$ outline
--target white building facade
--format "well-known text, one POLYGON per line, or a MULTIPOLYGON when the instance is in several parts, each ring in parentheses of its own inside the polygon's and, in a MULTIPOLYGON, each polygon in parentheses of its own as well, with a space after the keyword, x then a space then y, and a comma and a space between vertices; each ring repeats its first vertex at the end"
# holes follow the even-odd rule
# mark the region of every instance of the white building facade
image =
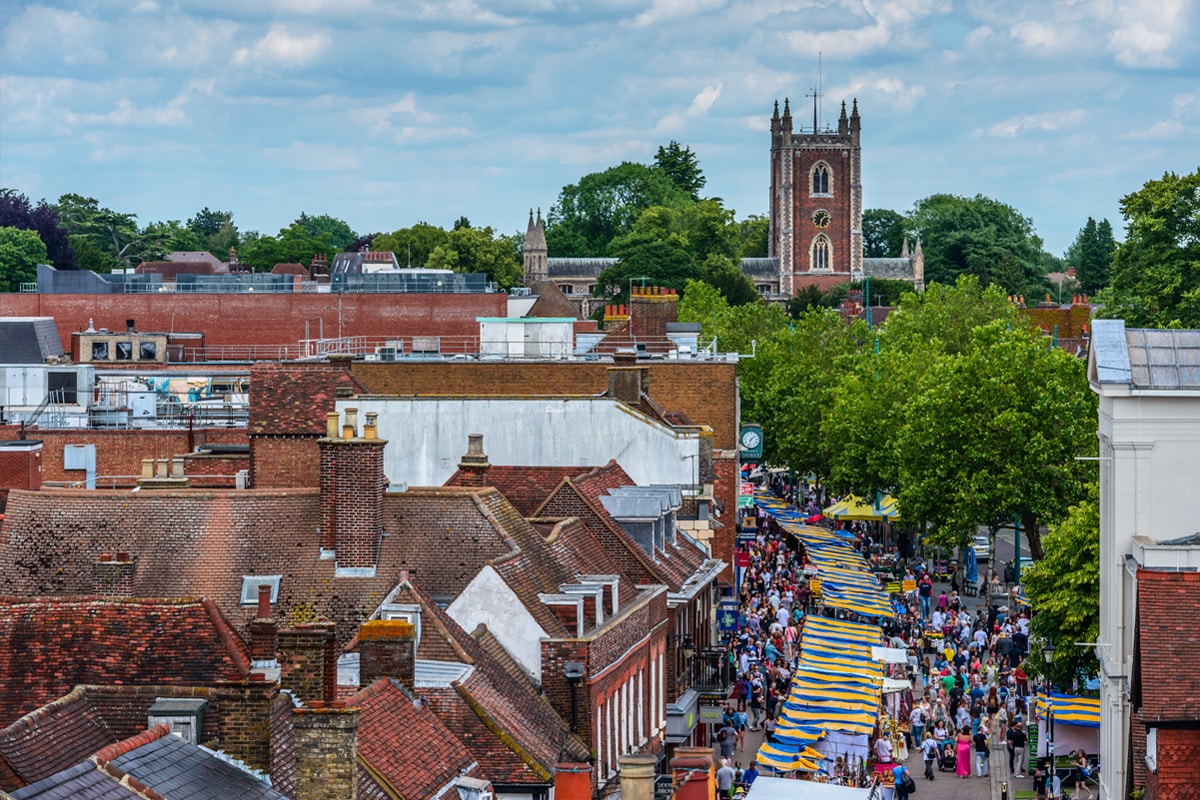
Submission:
POLYGON ((1100 634, 1096 652, 1101 668, 1100 799, 1124 800, 1130 788, 1130 682, 1133 664, 1136 603, 1136 572, 1138 568, 1175 568, 1192 560, 1164 542, 1192 535, 1200 528, 1200 484, 1200 331, 1126 329, 1122 320, 1096 320, 1088 369, 1090 385, 1099 397, 1100 547, 1100 634))

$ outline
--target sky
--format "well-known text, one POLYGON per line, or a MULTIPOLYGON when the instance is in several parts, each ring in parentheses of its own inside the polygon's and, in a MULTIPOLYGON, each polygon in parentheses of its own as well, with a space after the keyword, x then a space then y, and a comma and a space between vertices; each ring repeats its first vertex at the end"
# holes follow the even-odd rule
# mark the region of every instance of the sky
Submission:
POLYGON ((529 208, 550 209, 563 186, 625 160, 649 163, 658 147, 674 139, 696 152, 708 181, 704 194, 719 197, 741 217, 766 213, 769 191, 769 121, 773 102, 789 96, 798 119, 811 119, 811 89, 823 89, 821 121, 835 124, 841 101, 857 98, 861 115, 864 207, 902 211, 934 192, 995 197, 1030 217, 1050 252, 1060 256, 1089 217, 1108 218, 1121 238, 1120 198, 1168 172, 1189 173, 1200 167, 1200 3, 1189 0, 805 0, 282 0, 86 0, 37 4, 0 0, 0 185, 39 200, 77 192, 147 222, 188 218, 203 207, 232 211, 239 229, 275 233, 303 212, 340 217, 360 234, 395 230, 422 221, 448 227, 459 217, 506 232, 524 231, 529 208))

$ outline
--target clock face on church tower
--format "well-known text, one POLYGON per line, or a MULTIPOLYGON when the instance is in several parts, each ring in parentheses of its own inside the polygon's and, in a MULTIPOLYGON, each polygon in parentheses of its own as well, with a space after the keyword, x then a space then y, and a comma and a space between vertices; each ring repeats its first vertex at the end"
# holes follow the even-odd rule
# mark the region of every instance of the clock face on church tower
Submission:
POLYGON ((831 223, 831 216, 828 211, 822 210, 818 210, 812 214, 812 220, 816 227, 820 229, 826 228, 831 223))

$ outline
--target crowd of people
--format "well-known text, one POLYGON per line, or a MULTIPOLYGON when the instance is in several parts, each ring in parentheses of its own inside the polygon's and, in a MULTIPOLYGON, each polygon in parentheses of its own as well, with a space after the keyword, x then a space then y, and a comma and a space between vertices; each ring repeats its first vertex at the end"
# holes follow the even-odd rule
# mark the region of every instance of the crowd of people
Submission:
MULTIPOLYGON (((1005 593, 1002 586, 983 585, 1002 594, 971 613, 953 581, 947 590, 935 587, 933 564, 916 557, 902 559, 873 535, 866 524, 850 523, 856 546, 874 566, 895 570, 889 577, 901 582, 902 591, 893 596, 897 615, 880 621, 887 645, 908 653, 908 674, 915 690, 902 701, 897 716, 905 747, 920 749, 924 763, 924 779, 933 781, 939 772, 950 772, 960 780, 989 778, 992 740, 1003 743, 1013 778, 1028 777, 1026 721, 1029 715, 1029 678, 1024 667, 1029 650, 1029 617, 1020 605, 1015 587, 1005 593)), ((726 639, 726 658, 735 677, 718 737, 722 762, 717 784, 729 796, 754 782, 754 753, 745 756, 749 768, 742 768, 746 730, 762 730, 768 742, 788 691, 788 684, 798 656, 803 620, 815 608, 802 543, 789 541, 770 525, 760 509, 757 532, 738 592, 738 630, 726 639)), ((896 800, 908 800, 903 787, 911 778, 894 753, 893 732, 882 727, 876 731, 871 757, 860 766, 860 777, 891 771, 896 800)), ((1048 767, 1033 772, 1034 787, 1043 798, 1049 785, 1048 767)))

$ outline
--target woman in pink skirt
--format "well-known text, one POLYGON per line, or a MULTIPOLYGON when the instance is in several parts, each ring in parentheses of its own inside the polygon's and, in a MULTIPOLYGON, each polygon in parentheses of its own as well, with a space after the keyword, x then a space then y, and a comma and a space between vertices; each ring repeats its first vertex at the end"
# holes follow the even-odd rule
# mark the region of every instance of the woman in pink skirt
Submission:
POLYGON ((969 727, 963 727, 956 737, 956 773, 960 778, 969 778, 971 774, 971 762, 972 740, 969 727))

